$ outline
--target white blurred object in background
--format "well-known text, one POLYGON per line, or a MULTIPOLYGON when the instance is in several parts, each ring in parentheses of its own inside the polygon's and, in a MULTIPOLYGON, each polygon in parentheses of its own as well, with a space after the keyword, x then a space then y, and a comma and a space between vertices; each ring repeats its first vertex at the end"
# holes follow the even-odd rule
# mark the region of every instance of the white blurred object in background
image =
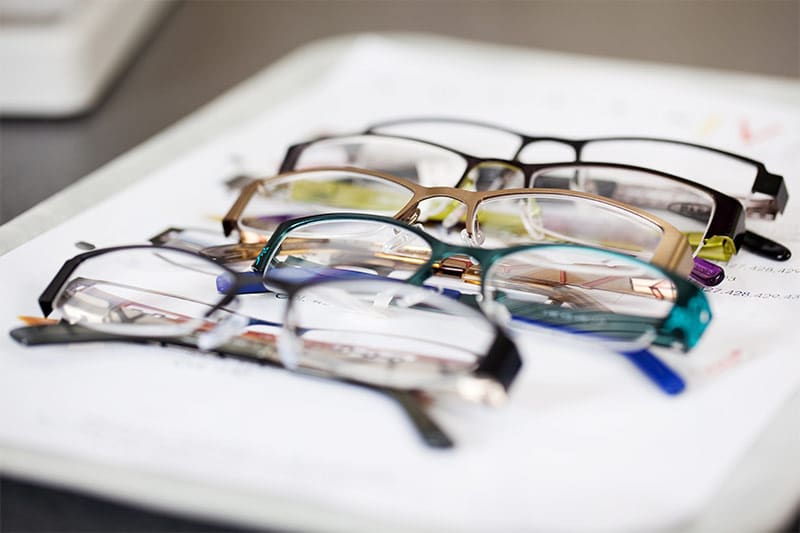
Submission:
POLYGON ((93 106, 156 24, 167 12, 174 2, 163 0, 0 0, 0 113, 4 115, 56 117, 74 115, 88 110, 93 106))

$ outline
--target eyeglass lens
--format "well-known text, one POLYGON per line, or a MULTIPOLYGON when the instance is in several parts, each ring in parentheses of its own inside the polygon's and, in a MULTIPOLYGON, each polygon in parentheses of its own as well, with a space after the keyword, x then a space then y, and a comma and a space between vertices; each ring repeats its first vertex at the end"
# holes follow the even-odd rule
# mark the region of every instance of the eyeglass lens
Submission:
MULTIPOLYGON (((673 282, 657 269, 632 259, 593 248, 554 246, 539 250, 535 248, 506 254, 492 263, 485 275, 482 284, 484 296, 503 305, 511 317, 558 323, 557 313, 549 313, 541 309, 565 306, 571 309, 664 318, 672 309, 676 291, 673 282)), ((273 281, 304 281, 355 276, 362 278, 383 277, 409 279, 434 259, 440 261, 446 258, 433 257, 432 247, 417 234, 400 225, 360 219, 334 220, 312 222, 288 232, 272 248, 263 273, 266 285, 273 281)), ((466 292, 478 292, 479 276, 475 276, 474 260, 466 256, 463 278, 455 280, 457 286, 466 292)), ((454 287, 453 279, 444 268, 427 281, 435 285, 454 287)))
POLYGON ((218 277, 229 279, 230 273, 219 266, 194 254, 166 248, 139 247, 128 249, 122 249, 92 257, 80 264, 68 277, 54 301, 54 306, 68 322, 81 324, 96 330, 124 335, 135 334, 155 337, 188 334, 205 325, 208 314, 224 297, 217 291, 215 281, 218 277))

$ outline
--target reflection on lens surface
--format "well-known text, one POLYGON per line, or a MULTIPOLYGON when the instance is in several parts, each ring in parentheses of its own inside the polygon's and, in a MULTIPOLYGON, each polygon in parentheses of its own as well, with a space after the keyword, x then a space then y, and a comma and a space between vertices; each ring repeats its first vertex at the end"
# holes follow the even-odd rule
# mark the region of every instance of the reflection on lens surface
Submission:
POLYGON ((190 333, 203 324, 207 313, 224 297, 216 291, 216 277, 229 275, 224 269, 193 254, 158 248, 135 248, 110 252, 87 259, 73 271, 55 300, 55 307, 67 321, 95 329, 113 333, 148 336, 166 336, 190 333))
POLYGON ((657 225, 641 217, 590 199, 555 195, 519 195, 490 199, 480 203, 476 213, 480 234, 483 240, 481 246, 493 248, 524 244, 564 242, 601 247, 632 255, 644 260, 650 260, 664 233, 657 225))
POLYGON ((715 205, 712 197, 699 189, 655 174, 625 169, 587 166, 579 167, 566 166, 534 173, 531 179, 531 186, 540 187, 572 189, 599 195, 638 207, 664 220, 684 232, 698 232, 704 235, 713 215, 715 205))
POLYGON ((474 370, 480 356, 486 353, 494 338, 494 330, 490 323, 477 312, 426 289, 388 281, 363 281, 315 285, 305 288, 293 298, 291 309, 286 321, 294 338, 297 356, 308 365, 326 369, 335 374, 369 382, 414 387, 449 374, 464 374, 474 370))
POLYGON ((350 166, 370 169, 386 173, 428 186, 452 186, 456 185, 466 169, 466 160, 457 154, 430 144, 408 139, 369 135, 325 139, 312 143, 303 150, 294 168, 301 169, 322 166, 350 166))
POLYGON ((269 236, 281 222, 301 216, 335 211, 368 213, 389 216, 397 214, 413 197, 413 191, 391 181, 345 170, 337 171, 327 170, 323 171, 310 171, 264 181, 246 207, 239 221, 240 230, 254 232, 263 236, 269 236))
POLYGON ((413 232, 406 230, 401 226, 374 221, 351 220, 347 221, 328 220, 308 224, 287 233, 276 248, 264 271, 265 280, 311 281, 321 279, 336 279, 373 276, 407 279, 431 257, 431 249, 427 242, 413 232))
POLYGON ((615 162, 650 168, 685 178, 733 195, 745 195, 749 193, 757 171, 754 165, 712 151, 674 143, 657 141, 629 140, 609 141, 598 140, 585 144, 581 160, 615 162))
POLYGON ((575 322, 572 326, 581 329, 580 320, 570 313, 559 314, 558 309, 586 311, 642 317, 663 318, 671 311, 676 293, 675 284, 657 270, 628 258, 598 250, 560 246, 554 246, 510 254, 495 262, 486 274, 484 282, 486 297, 505 306, 514 318, 535 320, 557 324, 575 322))

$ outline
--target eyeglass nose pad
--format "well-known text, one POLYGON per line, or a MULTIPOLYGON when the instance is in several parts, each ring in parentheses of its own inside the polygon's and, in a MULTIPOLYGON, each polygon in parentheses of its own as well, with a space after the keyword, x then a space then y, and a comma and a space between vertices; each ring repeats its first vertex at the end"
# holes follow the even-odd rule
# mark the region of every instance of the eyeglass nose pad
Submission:
POLYGON ((418 221, 421 214, 421 210, 418 206, 413 212, 408 215, 401 218, 402 221, 410 225, 414 225, 418 221))
POLYGON ((485 236, 478 226, 476 224, 475 233, 470 233, 466 228, 462 229, 460 233, 462 241, 465 245, 476 247, 481 247, 485 240, 485 236))

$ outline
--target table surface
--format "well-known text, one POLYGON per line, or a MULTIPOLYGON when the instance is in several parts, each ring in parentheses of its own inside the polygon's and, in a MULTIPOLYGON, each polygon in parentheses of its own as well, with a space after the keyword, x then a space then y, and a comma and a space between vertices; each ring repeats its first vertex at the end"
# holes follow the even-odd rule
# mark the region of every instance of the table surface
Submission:
MULTIPOLYGON (((800 1, 655 4, 622 2, 438 3, 302 2, 186 2, 177 5, 94 110, 83 116, 59 120, 3 119, 0 125, 0 222, 5 222, 145 140, 304 43, 337 34, 360 31, 403 30, 426 31, 481 40, 605 56, 664 62, 796 78, 800 77, 800 1)), ((12 531, 111 531, 115 530, 184 531, 233 530, 230 526, 196 521, 139 509, 15 479, 0 479, 0 529, 12 531)), ((789 529, 799 530, 800 522, 796 521, 789 529)))

